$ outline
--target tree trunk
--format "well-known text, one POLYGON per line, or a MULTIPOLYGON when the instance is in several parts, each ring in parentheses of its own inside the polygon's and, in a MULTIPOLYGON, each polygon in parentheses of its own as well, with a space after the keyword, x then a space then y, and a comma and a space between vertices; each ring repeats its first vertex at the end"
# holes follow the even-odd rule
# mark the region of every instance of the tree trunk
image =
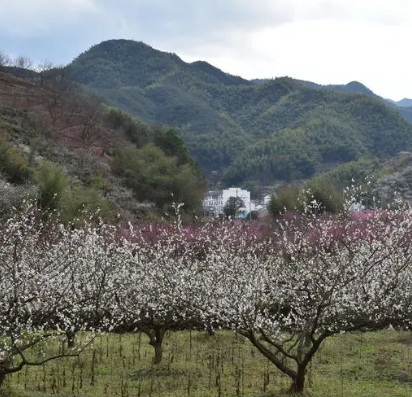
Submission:
POLYGON ((214 336, 215 334, 215 332, 212 324, 208 323, 206 327, 206 330, 209 336, 214 336))
POLYGON ((68 348, 73 349, 75 346, 76 332, 74 331, 67 331, 66 334, 67 340, 67 344, 68 348))
POLYGON ((162 360, 163 352, 162 343, 157 341, 156 341, 153 346, 154 346, 155 352, 153 363, 156 364, 160 364, 162 360))
MULTIPOLYGON (((282 353, 279 348, 275 353, 256 338, 255 334, 252 331, 242 334, 247 337, 258 350, 283 373, 292 379, 292 384, 289 390, 292 393, 302 393, 304 389, 305 378, 307 365, 308 365, 313 355, 318 348, 321 342, 317 343, 312 348, 309 353, 304 356, 303 361, 299 362, 296 370, 290 367, 286 363, 286 355, 282 353), (281 353, 279 358, 278 353, 281 353)), ((297 356, 295 360, 298 360, 297 356)))
POLYGON ((299 366, 296 375, 297 376, 293 378, 293 382, 289 390, 292 393, 302 393, 304 390, 305 379, 306 371, 306 366, 299 366))
POLYGON ((161 363, 163 355, 163 349, 162 345, 166 329, 160 328, 156 328, 154 331, 154 336, 153 334, 149 335, 150 340, 149 344, 154 347, 155 353, 153 361, 153 365, 154 363, 156 365, 161 363))
POLYGON ((1 370, 0 371, 0 391, 1 389, 3 384, 6 378, 7 374, 5 371, 1 370))

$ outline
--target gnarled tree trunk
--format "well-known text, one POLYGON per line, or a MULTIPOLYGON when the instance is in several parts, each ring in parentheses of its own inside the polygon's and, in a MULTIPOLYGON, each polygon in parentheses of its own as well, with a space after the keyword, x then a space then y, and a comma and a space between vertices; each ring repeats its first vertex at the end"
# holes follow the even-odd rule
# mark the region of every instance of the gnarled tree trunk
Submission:
POLYGON ((285 349, 285 347, 275 341, 271 341, 266 335, 262 334, 263 338, 269 345, 264 344, 257 334, 252 331, 247 332, 242 332, 241 334, 249 339, 256 348, 278 368, 278 369, 291 378, 292 384, 289 391, 295 393, 302 393, 304 390, 306 373, 307 368, 313 357, 320 347, 323 341, 329 334, 323 334, 318 337, 318 339, 311 339, 303 335, 296 354, 285 349), (288 359, 293 360, 298 367, 294 368, 287 365, 286 360, 288 359))
POLYGON ((7 375, 6 371, 4 371, 4 370, 0 368, 0 389, 1 389, 3 384, 5 380, 7 375))
POLYGON ((304 366, 299 366, 295 376, 292 381, 292 384, 289 390, 290 392, 295 393, 302 393, 304 390, 305 381, 306 369, 306 365, 304 366))
POLYGON ((152 333, 147 333, 150 339, 149 344, 154 347, 155 353, 153 361, 153 364, 160 364, 162 360, 163 354, 163 347, 162 345, 164 337, 166 330, 165 328, 155 328, 152 333))
POLYGON ((76 332, 74 331, 68 331, 66 332, 67 344, 68 348, 72 349, 73 348, 75 347, 76 337, 76 332))

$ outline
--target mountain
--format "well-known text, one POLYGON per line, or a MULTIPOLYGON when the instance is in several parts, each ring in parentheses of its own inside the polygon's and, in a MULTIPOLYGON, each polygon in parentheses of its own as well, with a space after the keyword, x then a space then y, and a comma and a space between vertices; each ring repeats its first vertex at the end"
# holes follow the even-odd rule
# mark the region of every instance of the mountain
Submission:
POLYGON ((403 99, 397 102, 395 102, 397 106, 402 107, 412 107, 412 99, 406 98, 403 99))
MULTIPOLYGON (((360 82, 353 81, 345 85, 341 84, 337 84, 323 85, 308 81, 302 80, 296 80, 305 86, 312 89, 319 90, 325 90, 343 93, 350 93, 363 94, 368 96, 372 98, 380 100, 387 105, 394 107, 411 125, 412 123, 412 100, 405 98, 398 102, 388 99, 383 98, 377 95, 371 90, 360 82)), ((271 80, 267 79, 255 79, 250 81, 257 85, 261 85, 271 80)))
POLYGON ((7 212, 29 194, 36 195, 40 206, 44 209, 59 210, 64 221, 68 221, 83 214, 83 208, 95 213, 99 209, 99 216, 105 219, 132 222, 148 217, 160 217, 170 208, 173 201, 184 202, 184 207, 189 213, 200 208, 205 186, 203 177, 174 129, 146 125, 115 109, 109 109, 101 104, 100 100, 66 78, 65 69, 55 69, 43 74, 24 74, 25 78, 15 76, 15 70, 4 69, 0 75, 0 213, 7 212))
POLYGON ((332 91, 337 92, 348 93, 363 94, 373 98, 380 98, 371 90, 361 83, 356 81, 352 81, 345 85, 338 85, 334 84, 330 85, 320 85, 313 83, 305 81, 300 82, 310 88, 319 89, 323 89, 332 91))
MULTIPOLYGON (((383 100, 359 82, 352 82, 344 86, 336 85, 324 86, 285 77, 272 80, 250 81, 228 74, 205 62, 185 63, 177 55, 158 51, 143 43, 126 40, 110 40, 94 46, 76 58, 67 68, 69 76, 104 98, 109 105, 118 107, 145 121, 164 123, 175 127, 206 174, 217 176, 217 180, 227 185, 253 183, 271 184, 277 181, 291 181, 308 178, 344 163, 367 157, 386 159, 403 150, 412 150, 412 127, 399 113, 396 107, 383 100)), ((406 118, 410 109, 404 107, 406 118)))
POLYGON ((397 106, 396 109, 405 119, 406 120, 411 124, 412 124, 412 107, 401 107, 397 106))
MULTIPOLYGON (((349 93, 362 94, 375 98, 381 98, 373 93, 374 92, 361 83, 356 81, 353 81, 345 85, 339 84, 322 85, 309 81, 296 79, 295 80, 306 87, 317 90, 327 90, 337 92, 349 93)), ((254 79, 250 81, 257 85, 261 85, 271 80, 269 79, 254 79)))
POLYGON ((322 89, 345 93, 354 93, 363 94, 376 99, 380 100, 386 104, 393 107, 412 125, 412 100, 406 98, 398 102, 393 101, 391 100, 385 99, 377 95, 371 90, 360 82, 353 81, 345 85, 321 85, 310 82, 305 81, 301 81, 302 83, 310 88, 318 89, 322 89))
POLYGON ((238 85, 248 84, 252 85, 252 83, 240 77, 230 75, 211 65, 206 62, 199 61, 189 64, 184 62, 175 54, 159 51, 142 42, 120 39, 122 40, 110 40, 94 46, 76 58, 72 63, 70 69, 76 80, 96 88, 114 88, 130 86, 145 88, 160 82, 173 82, 177 85, 193 82, 193 79, 213 84, 238 85), (106 75, 109 70, 110 74, 106 75))

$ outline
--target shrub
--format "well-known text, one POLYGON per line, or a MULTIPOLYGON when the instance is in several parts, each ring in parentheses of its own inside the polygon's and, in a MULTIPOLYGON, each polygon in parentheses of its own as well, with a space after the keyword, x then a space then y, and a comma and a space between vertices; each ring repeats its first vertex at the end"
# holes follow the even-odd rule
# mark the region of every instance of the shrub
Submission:
POLYGON ((58 208, 64 193, 68 185, 67 178, 62 168, 54 166, 48 163, 44 163, 36 175, 35 180, 38 186, 38 204, 42 210, 54 210, 58 208))
POLYGON ((20 155, 17 150, 12 147, 3 137, 0 137, 0 172, 6 177, 9 182, 18 184, 22 184, 26 182, 30 177, 30 169, 27 160, 20 155))

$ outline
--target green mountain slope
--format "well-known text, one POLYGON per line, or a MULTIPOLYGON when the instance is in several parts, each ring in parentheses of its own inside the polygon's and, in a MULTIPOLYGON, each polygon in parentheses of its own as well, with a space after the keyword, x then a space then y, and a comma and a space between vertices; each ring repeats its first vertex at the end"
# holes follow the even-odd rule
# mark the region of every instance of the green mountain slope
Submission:
POLYGON ((9 210, 12 205, 17 205, 28 194, 37 195, 40 206, 44 209, 56 209, 62 212, 63 219, 68 220, 81 215, 84 208, 94 213, 99 207, 103 218, 133 222, 146 217, 161 217, 170 209, 173 201, 184 202, 183 212, 191 213, 200 209, 205 187, 205 180, 176 131, 162 126, 150 126, 134 120, 129 116, 115 109, 108 109, 98 99, 87 94, 77 85, 65 79, 63 70, 55 69, 39 80, 37 74, 27 78, 16 77, 10 73, 0 72, 0 214, 9 210))
MULTIPOLYGON (((377 95, 371 90, 360 82, 354 81, 347 84, 337 84, 323 85, 308 81, 302 80, 295 80, 297 81, 306 87, 317 90, 323 90, 332 91, 340 93, 346 93, 363 94, 375 99, 377 99, 388 105, 392 107, 396 110, 412 125, 412 100, 406 98, 400 101, 396 102, 392 100, 383 98, 377 95)), ((257 85, 261 85, 272 80, 266 79, 255 79, 251 81, 257 85)))
POLYGON ((289 181, 301 178, 307 178, 343 163, 365 157, 387 158, 400 151, 412 149, 412 127, 398 112, 394 106, 390 106, 362 84, 353 82, 345 86, 333 86, 325 87, 288 78, 252 82, 228 74, 204 62, 186 63, 175 55, 158 51, 142 43, 124 40, 111 40, 95 46, 75 59, 68 67, 71 78, 90 87, 105 98, 107 102, 147 121, 165 123, 176 127, 195 158, 206 172, 218 175, 218 179, 226 184, 242 183, 246 181, 256 181, 269 184, 275 181, 289 181))
POLYGON ((366 95, 370 97, 381 101, 387 105, 394 108, 400 114, 412 125, 412 104, 408 104, 410 100, 407 99, 397 102, 383 98, 377 95, 371 90, 360 82, 354 81, 344 85, 333 84, 329 85, 322 85, 307 81, 298 81, 309 88, 320 90, 325 90, 343 93, 353 93, 362 94, 366 95))

